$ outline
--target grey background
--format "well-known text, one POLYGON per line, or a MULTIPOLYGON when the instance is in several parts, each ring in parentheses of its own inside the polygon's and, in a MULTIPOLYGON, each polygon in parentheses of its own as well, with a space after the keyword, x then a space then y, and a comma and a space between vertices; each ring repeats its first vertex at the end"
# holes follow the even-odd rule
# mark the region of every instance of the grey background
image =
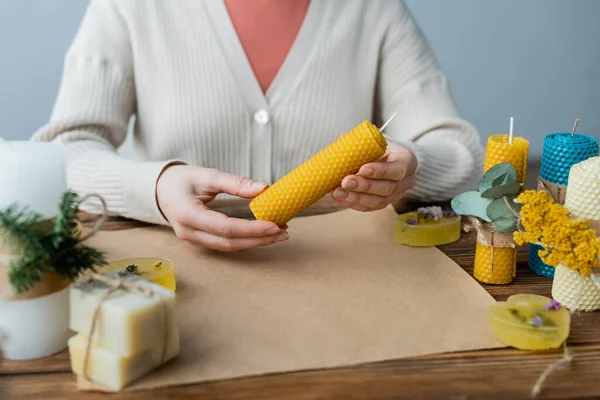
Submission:
MULTIPOLYGON (((515 134, 526 137, 532 142, 531 158, 540 157, 544 137, 547 133, 570 130, 575 118, 582 118, 579 131, 596 137, 600 136, 600 120, 598 109, 600 102, 600 78, 598 72, 600 61, 600 24, 596 23, 600 12, 600 0, 406 0, 433 48, 452 85, 456 100, 463 115, 475 125, 485 138, 490 134, 507 132, 509 116, 515 117, 515 134)), ((0 135, 7 139, 26 139, 48 119, 56 96, 61 75, 63 58, 88 3, 83 0, 0 0, 0 135)))

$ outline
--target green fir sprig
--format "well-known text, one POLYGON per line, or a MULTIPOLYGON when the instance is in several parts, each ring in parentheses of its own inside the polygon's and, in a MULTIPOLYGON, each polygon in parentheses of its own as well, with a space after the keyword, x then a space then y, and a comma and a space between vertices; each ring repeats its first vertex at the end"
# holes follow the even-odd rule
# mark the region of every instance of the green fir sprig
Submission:
POLYGON ((52 220, 45 219, 39 214, 24 207, 13 205, 0 212, 0 244, 8 248, 15 257, 9 264, 9 281, 15 293, 20 293, 28 290, 41 281, 46 272, 51 271, 64 278, 72 281, 84 271, 107 263, 103 253, 93 248, 82 245, 79 240, 74 237, 80 202, 77 195, 68 189, 63 195, 59 204, 57 216, 52 220))

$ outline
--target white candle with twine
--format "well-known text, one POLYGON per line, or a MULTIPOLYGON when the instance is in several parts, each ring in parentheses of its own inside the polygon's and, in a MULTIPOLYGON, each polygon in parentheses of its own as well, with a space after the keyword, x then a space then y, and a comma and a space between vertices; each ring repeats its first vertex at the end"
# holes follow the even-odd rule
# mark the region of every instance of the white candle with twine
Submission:
POLYGON ((11 142, 0 140, 0 209, 4 209, 15 203, 21 206, 25 206, 47 218, 52 218, 56 216, 60 198, 67 188, 66 163, 66 156, 63 150, 57 145, 50 143, 19 141, 11 142))

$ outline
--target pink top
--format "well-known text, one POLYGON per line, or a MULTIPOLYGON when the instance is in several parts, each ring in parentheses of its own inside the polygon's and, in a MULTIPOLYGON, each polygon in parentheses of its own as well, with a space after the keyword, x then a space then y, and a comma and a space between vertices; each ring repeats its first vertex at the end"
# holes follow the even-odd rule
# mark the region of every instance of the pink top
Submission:
POLYGON ((226 6, 235 29, 259 84, 265 94, 286 58, 294 42, 302 24, 309 6, 310 0, 225 0, 226 6))

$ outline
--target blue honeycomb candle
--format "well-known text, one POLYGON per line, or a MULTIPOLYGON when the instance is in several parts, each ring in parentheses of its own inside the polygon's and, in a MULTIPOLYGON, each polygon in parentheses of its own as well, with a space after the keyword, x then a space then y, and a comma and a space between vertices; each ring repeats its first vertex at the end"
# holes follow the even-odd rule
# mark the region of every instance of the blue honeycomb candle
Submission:
MULTIPOLYGON (((546 189, 558 203, 564 203, 569 173, 572 166, 589 158, 598 156, 599 152, 599 145, 597 139, 583 134, 574 134, 570 132, 548 134, 545 138, 541 164, 540 177, 538 189, 546 189)), ((550 277, 554 277, 554 268, 547 265, 539 258, 538 252, 542 247, 531 245, 529 255, 529 268, 534 272, 539 275, 550 277)))

